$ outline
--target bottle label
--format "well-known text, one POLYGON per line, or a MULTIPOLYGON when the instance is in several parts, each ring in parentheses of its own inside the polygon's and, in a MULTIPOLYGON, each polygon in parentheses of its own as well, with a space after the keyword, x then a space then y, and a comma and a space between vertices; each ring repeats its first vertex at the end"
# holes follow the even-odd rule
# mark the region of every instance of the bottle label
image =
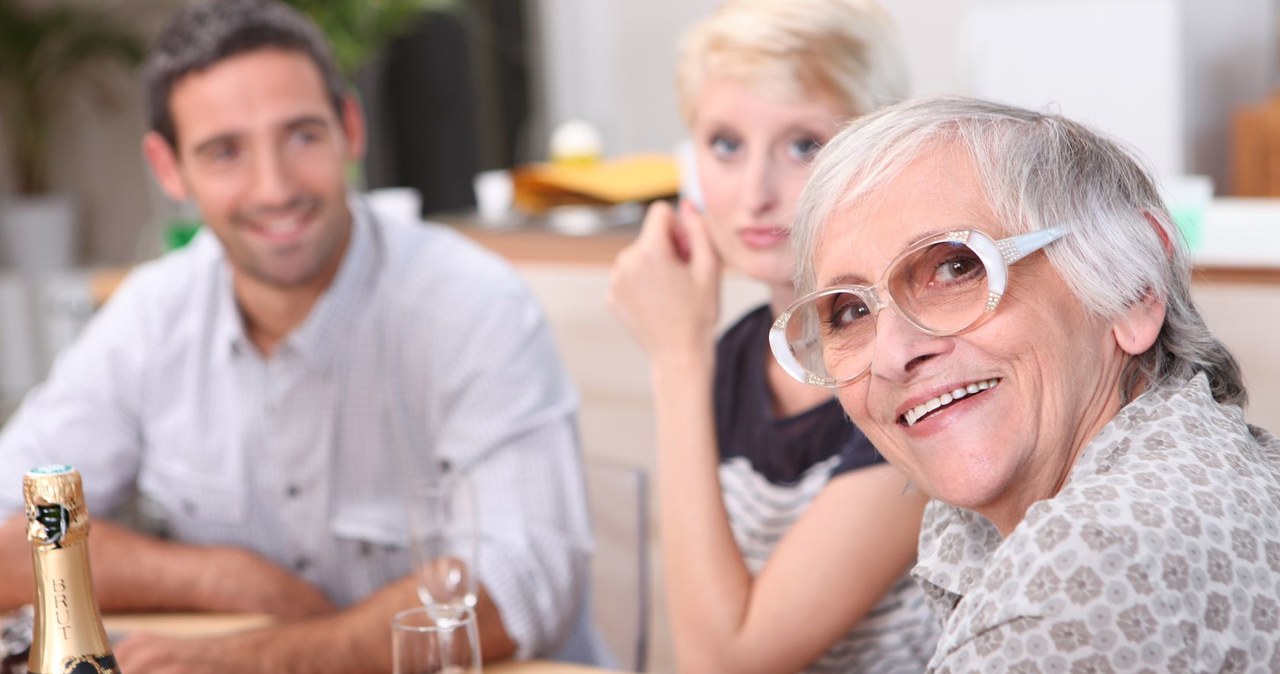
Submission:
POLYGON ((60 546, 66 533, 70 520, 70 513, 68 509, 59 503, 49 505, 39 505, 35 507, 36 513, 36 521, 44 527, 44 541, 49 544, 60 546))
POLYGON ((69 658, 64 662, 62 674, 121 674, 112 654, 94 656, 90 655, 78 656, 69 658))

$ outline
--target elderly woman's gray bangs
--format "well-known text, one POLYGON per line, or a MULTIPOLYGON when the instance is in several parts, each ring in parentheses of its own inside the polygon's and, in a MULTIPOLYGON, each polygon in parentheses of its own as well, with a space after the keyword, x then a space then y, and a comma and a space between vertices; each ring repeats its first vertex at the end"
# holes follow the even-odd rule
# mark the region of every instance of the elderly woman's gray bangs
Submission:
POLYGON ((1134 155, 1112 140, 1064 117, 971 99, 946 97, 920 99, 893 106, 858 120, 832 140, 817 157, 810 181, 800 198, 792 235, 797 255, 796 284, 800 293, 812 291, 817 283, 813 262, 822 233, 834 214, 867 199, 926 151, 947 146, 963 150, 970 156, 1002 233, 1013 234, 1060 225, 1070 233, 1044 253, 1086 309, 1107 319, 1119 316, 1131 305, 1148 297, 1163 298, 1168 306, 1165 324, 1155 346, 1131 362, 1123 382, 1126 401, 1146 384, 1186 378, 1200 371, 1207 373, 1216 400, 1243 406, 1246 394, 1237 363, 1221 343, 1211 335, 1191 300, 1189 256, 1152 180, 1134 155))

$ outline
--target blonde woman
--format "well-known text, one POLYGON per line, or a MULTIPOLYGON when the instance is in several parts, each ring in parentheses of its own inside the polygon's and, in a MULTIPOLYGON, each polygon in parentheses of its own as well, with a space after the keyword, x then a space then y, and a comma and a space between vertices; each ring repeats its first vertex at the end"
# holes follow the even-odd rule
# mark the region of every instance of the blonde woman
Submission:
POLYGON ((813 154, 849 120, 906 97, 905 66, 887 17, 872 3, 859 0, 735 0, 692 29, 682 44, 677 86, 694 153, 702 203, 654 204, 637 241, 619 256, 613 271, 611 305, 650 356, 658 440, 660 517, 669 610, 680 672, 920 672, 932 653, 937 627, 910 575, 924 500, 847 419, 830 392, 791 380, 769 355, 766 335, 775 315, 795 299, 789 229, 813 154), (765 283, 770 299, 717 338, 719 291, 724 267, 765 283))

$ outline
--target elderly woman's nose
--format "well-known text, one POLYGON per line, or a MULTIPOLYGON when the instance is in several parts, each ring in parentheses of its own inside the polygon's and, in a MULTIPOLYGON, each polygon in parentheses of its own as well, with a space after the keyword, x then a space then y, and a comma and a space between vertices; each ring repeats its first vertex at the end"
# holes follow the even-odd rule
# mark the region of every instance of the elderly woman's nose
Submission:
POLYGON ((874 375, 896 381, 904 381, 911 378, 919 364, 946 351, 947 340, 925 334, 892 309, 887 307, 876 316, 876 332, 872 344, 871 370, 874 375))

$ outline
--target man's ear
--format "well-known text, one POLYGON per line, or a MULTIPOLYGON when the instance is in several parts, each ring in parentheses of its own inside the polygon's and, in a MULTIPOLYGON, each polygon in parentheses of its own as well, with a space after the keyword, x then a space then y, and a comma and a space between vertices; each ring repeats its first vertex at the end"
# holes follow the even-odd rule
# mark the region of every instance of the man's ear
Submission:
POLYGON ((1149 292, 1143 298, 1131 306, 1113 322, 1112 328, 1117 344, 1124 352, 1135 356, 1146 352, 1155 342, 1163 326, 1166 312, 1166 303, 1149 292))
POLYGON ((349 94, 343 97, 342 121, 344 134, 347 142, 349 157, 352 161, 358 161, 362 159, 366 148, 366 132, 364 116, 361 106, 354 95, 349 94))
POLYGON ((142 140, 142 147, 143 153, 151 169, 163 191, 172 199, 179 202, 186 201, 188 197, 187 190, 180 173, 176 151, 166 139, 155 131, 149 131, 142 140))

